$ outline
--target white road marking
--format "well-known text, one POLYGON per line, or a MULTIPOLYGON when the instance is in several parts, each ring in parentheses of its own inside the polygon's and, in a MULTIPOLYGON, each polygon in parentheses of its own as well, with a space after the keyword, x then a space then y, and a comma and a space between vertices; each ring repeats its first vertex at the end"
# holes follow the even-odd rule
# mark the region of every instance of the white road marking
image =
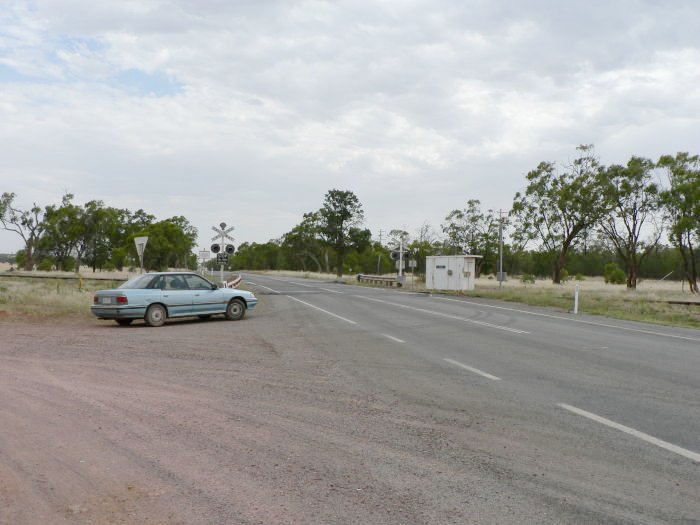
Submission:
POLYGON ((386 334, 380 334, 383 336, 389 339, 398 343, 405 343, 405 341, 390 335, 386 334))
POLYGON ((642 432, 610 420, 592 413, 564 403, 558 403, 557 406, 576 414, 587 418, 607 426, 631 435, 654 445, 690 459, 696 462, 700 463, 700 454, 672 444, 654 437, 642 432))
POLYGON ((444 362, 445 361, 459 367, 489 379, 497 381, 502 379, 498 377, 487 373, 478 369, 469 366, 454 360, 448 358, 444 358, 444 362))
POLYGON ((519 334, 527 334, 529 332, 508 327, 461 317, 425 309, 382 300, 365 296, 357 295, 357 297, 402 308, 421 312, 447 318, 469 323, 519 334))
POLYGON ((286 295, 286 297, 303 304, 307 306, 318 310, 322 312, 351 324, 357 324, 357 322, 351 320, 333 313, 314 305, 298 299, 292 296, 286 295))
POLYGON ((578 323, 617 329, 647 334, 664 337, 674 338, 696 342, 700 342, 698 338, 687 337, 683 336, 627 327, 613 325, 584 320, 565 317, 519 309, 492 305, 470 301, 440 297, 436 297, 431 295, 430 298, 438 300, 456 302, 483 307, 515 312, 523 313, 535 316, 568 321, 578 323))
POLYGON ((326 288, 320 287, 319 289, 333 293, 340 294, 344 294, 344 292, 339 291, 326 288))
POLYGON ((314 286, 309 284, 301 283, 293 281, 282 281, 291 284, 297 285, 305 287, 314 288, 314 286))
MULTIPOLYGON (((255 286, 258 286, 262 288, 266 289, 275 293, 282 294, 280 293, 283 293, 278 291, 263 285, 258 284, 255 286)), ((254 283, 249 283, 252 284, 254 283)))

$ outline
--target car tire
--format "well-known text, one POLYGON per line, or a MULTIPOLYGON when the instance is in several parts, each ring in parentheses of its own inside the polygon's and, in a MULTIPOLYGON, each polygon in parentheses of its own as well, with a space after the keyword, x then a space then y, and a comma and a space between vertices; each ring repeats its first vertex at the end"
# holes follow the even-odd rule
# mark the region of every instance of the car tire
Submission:
POLYGON ((226 309, 225 315, 227 320, 233 320, 233 321, 242 319, 244 317, 246 310, 246 306, 243 300, 237 298, 233 298, 229 303, 226 309))
POLYGON ((121 326, 126 326, 130 325, 133 321, 133 319, 117 319, 116 322, 121 326))
POLYGON ((167 312, 163 306, 159 304, 152 304, 146 312, 144 319, 148 327, 158 327, 162 326, 165 322, 167 316, 167 312))

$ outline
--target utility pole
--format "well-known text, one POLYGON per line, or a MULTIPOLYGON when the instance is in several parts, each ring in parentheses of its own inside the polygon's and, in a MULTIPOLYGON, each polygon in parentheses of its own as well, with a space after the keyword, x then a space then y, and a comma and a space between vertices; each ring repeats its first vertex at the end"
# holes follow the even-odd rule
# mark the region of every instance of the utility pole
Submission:
MULTIPOLYGON (((381 252, 378 256, 377 271, 377 275, 381 274, 380 270, 381 262, 381 252)), ((382 229, 380 229, 379 232, 379 242, 380 246, 383 246, 383 233, 384 233, 382 229)))
POLYGON ((502 286, 503 278, 503 219, 502 217, 503 211, 499 209, 499 270, 499 290, 502 286))

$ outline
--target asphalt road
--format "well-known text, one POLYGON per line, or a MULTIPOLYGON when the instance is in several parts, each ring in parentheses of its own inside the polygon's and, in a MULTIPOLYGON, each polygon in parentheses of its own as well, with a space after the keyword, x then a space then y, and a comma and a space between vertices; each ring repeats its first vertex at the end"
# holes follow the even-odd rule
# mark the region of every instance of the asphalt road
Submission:
POLYGON ((293 310, 334 341, 326 350, 375 389, 392 391, 399 402, 422 404, 440 413, 466 411, 495 424, 479 435, 480 444, 525 492, 548 498, 569 509, 566 520, 700 523, 700 332, 558 312, 496 302, 261 275, 245 275, 245 279, 278 310, 293 310))

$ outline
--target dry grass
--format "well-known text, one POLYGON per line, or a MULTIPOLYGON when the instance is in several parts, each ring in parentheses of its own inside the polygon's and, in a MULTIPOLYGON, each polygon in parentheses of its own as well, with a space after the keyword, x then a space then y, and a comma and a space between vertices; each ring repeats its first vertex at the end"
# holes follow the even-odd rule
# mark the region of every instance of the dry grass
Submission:
POLYGON ((37 317, 72 316, 76 315, 89 316, 94 293, 98 289, 112 288, 119 285, 121 281, 101 281, 73 279, 69 280, 52 278, 32 278, 0 276, 0 310, 10 315, 17 315, 37 317))

